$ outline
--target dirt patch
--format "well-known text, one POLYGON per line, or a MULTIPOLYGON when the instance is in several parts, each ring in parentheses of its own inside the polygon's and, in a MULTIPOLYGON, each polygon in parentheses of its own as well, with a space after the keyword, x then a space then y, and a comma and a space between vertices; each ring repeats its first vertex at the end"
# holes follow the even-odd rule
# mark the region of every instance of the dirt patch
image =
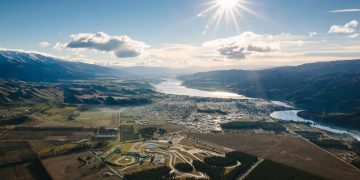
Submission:
MULTIPOLYGON (((105 177, 103 176, 104 172, 111 172, 105 167, 101 166, 100 161, 94 158, 88 161, 84 164, 78 161, 79 156, 83 159, 87 158, 92 156, 88 153, 76 153, 71 155, 52 158, 47 159, 42 161, 50 176, 54 179, 64 179, 68 180, 73 179, 104 179, 105 177)), ((114 176, 107 179, 116 179, 116 177, 114 176)))
POLYGON ((237 150, 249 153, 264 158, 273 160, 291 166, 322 176, 332 179, 358 179, 360 176, 360 170, 342 161, 333 155, 328 153, 314 145, 303 139, 298 137, 290 136, 258 135, 260 134, 203 134, 193 133, 195 134, 190 134, 191 136, 237 150))
POLYGON ((15 141, 22 140, 26 141, 31 140, 52 140, 63 139, 74 140, 89 139, 93 137, 95 133, 93 132, 95 131, 77 131, 53 130, 49 131, 45 130, 43 131, 29 130, 25 130, 21 131, 9 131, 7 135, 2 137, 1 140, 17 140, 15 141))
POLYGON ((166 130, 166 131, 170 133, 175 132, 186 130, 186 127, 182 125, 172 124, 168 124, 160 127, 166 130))

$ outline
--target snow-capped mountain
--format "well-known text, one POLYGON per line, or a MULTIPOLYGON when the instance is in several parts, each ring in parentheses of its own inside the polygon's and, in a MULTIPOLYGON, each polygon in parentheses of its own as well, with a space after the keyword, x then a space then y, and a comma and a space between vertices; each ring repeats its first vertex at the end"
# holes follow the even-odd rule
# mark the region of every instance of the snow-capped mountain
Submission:
POLYGON ((104 75, 112 73, 116 73, 121 74, 123 72, 109 68, 96 65, 69 61, 37 53, 20 51, 10 50, 0 50, 0 78, 5 78, 18 79, 28 81, 53 81, 75 79, 85 79, 92 78, 98 75, 104 75))

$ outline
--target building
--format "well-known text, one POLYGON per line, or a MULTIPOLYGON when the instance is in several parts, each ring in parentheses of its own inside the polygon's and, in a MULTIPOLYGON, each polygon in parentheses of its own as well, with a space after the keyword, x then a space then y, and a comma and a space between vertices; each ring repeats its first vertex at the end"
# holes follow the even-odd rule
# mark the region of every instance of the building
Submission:
POLYGON ((100 128, 97 132, 95 136, 95 139, 116 139, 118 133, 118 129, 116 128, 100 128))

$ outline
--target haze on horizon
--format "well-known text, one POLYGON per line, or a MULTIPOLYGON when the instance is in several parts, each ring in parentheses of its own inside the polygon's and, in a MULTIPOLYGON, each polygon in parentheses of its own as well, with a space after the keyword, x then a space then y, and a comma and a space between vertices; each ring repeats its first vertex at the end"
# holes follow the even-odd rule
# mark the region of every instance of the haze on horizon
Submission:
POLYGON ((274 0, 186 0, 178 1, 160 0, 156 1, 140 0, 134 0, 130 1, 122 0, 97 1, 93 0, 35 1, 26 1, 13 1, 2 1, 0 8, 0 18, 2 25, 0 36, 0 48, 39 52, 49 54, 66 59, 108 66, 144 66, 167 67, 242 68, 253 68, 286 65, 294 65, 318 61, 360 59, 360 0, 329 0, 325 1, 315 0, 300 0, 296 1, 274 0))

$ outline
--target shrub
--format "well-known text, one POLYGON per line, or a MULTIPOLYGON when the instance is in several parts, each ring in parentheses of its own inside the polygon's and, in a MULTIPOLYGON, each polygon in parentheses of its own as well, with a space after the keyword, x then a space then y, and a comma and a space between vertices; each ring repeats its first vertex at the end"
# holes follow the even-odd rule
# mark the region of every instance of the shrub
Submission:
POLYGON ((237 164, 237 160, 231 157, 224 157, 218 156, 214 156, 212 157, 206 157, 204 160, 205 163, 211 165, 211 166, 222 167, 232 166, 237 164))
POLYGON ((175 169, 176 169, 181 172, 192 172, 193 170, 193 168, 190 164, 186 163, 179 163, 175 164, 175 169))

